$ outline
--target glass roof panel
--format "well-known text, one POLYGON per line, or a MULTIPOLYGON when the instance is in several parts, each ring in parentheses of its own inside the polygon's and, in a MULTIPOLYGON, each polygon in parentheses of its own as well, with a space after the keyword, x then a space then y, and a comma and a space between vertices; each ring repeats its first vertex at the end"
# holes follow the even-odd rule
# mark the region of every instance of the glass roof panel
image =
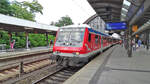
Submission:
POLYGON ((124 18, 126 15, 128 11, 129 6, 130 8, 131 3, 129 1, 125 0, 123 2, 123 4, 121 14, 121 19, 125 19, 124 18))

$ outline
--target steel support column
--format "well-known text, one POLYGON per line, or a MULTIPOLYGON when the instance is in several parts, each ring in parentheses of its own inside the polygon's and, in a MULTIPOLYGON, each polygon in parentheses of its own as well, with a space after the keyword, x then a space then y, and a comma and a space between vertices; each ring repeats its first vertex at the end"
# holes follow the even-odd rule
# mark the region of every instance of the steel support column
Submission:
POLYGON ((12 40, 12 33, 10 32, 8 32, 9 38, 10 43, 12 40))
POLYGON ((146 34, 146 49, 149 50, 149 31, 147 31, 146 34))
POLYGON ((46 38, 47 46, 49 46, 48 37, 48 33, 46 33, 46 38))
POLYGON ((124 46, 127 51, 128 48, 128 36, 129 32, 127 31, 126 31, 124 40, 123 44, 124 42, 124 46))
POLYGON ((148 48, 146 47, 147 45, 147 32, 145 32, 141 35, 143 35, 143 42, 144 48, 148 48))
POLYGON ((26 49, 29 49, 29 45, 28 36, 28 32, 26 32, 26 49))
POLYGON ((128 57, 132 57, 132 29, 130 25, 129 29, 128 33, 129 31, 128 38, 128 57))

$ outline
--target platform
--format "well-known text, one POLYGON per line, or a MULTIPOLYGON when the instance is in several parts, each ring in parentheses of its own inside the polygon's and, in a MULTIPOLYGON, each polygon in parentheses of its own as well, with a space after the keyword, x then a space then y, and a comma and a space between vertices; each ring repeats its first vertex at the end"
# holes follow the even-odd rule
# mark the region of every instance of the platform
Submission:
POLYGON ((150 84, 150 51, 148 51, 142 47, 133 52, 133 57, 129 58, 127 55, 126 51, 122 46, 118 45, 116 45, 100 55, 89 63, 83 68, 69 79, 63 84, 150 84))
POLYGON ((0 59, 3 58, 11 57, 16 56, 20 56, 32 54, 37 53, 48 52, 52 51, 52 46, 51 49, 49 47, 45 46, 46 47, 38 47, 27 49, 17 49, 13 51, 9 52, 0 52, 0 59))

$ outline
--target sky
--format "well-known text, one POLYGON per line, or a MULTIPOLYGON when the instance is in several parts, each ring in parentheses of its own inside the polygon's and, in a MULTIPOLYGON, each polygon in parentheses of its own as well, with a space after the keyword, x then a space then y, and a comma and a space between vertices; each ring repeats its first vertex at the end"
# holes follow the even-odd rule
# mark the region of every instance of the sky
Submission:
MULTIPOLYGON (((56 22, 62 17, 68 15, 70 17, 71 17, 72 20, 74 24, 79 24, 80 22, 80 24, 84 22, 86 20, 91 16, 95 14, 95 12, 92 8, 87 1, 88 0, 38 0, 38 1, 43 7, 43 15, 39 14, 36 14, 36 18, 35 18, 37 22, 46 24, 50 24, 52 21, 56 22)), ((19 1, 32 1, 30 0, 16 0, 19 1)), ((10 0, 12 1, 14 0, 10 0)))

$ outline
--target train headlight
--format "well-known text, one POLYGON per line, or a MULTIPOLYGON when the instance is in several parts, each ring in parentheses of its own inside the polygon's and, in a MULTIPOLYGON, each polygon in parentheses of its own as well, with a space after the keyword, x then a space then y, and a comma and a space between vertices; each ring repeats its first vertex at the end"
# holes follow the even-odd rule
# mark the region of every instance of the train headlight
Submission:
POLYGON ((75 56, 79 56, 81 54, 78 52, 74 52, 73 55, 75 56))
POLYGON ((79 55, 81 53, 77 52, 76 51, 76 55, 79 55))
POLYGON ((67 45, 69 45, 68 41, 66 44, 67 45))

